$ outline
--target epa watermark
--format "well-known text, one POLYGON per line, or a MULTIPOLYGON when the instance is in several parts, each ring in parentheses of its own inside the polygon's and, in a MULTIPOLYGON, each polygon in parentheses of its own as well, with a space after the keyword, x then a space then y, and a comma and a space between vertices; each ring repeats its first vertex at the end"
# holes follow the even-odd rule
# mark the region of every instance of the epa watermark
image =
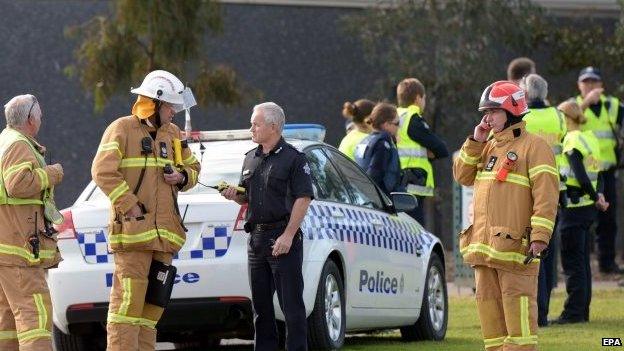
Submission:
POLYGON ((621 347, 623 346, 621 338, 602 338, 602 346, 606 346, 613 347, 617 346, 621 347))

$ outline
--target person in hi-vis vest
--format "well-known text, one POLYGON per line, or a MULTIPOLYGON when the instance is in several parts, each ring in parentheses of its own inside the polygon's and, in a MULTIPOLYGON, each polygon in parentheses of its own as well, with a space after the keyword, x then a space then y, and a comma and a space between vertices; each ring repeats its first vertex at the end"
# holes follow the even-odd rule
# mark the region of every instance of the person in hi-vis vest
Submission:
POLYGON ((617 205, 616 182, 615 178, 617 159, 616 151, 617 145, 617 140, 616 136, 619 132, 624 114, 624 108, 617 97, 605 95, 600 70, 590 66, 581 70, 577 81, 580 94, 571 100, 578 103, 588 121, 581 126, 581 131, 591 130, 598 139, 600 150, 600 166, 604 183, 604 194, 606 201, 610 203, 608 211, 598 213, 598 226, 596 230, 598 246, 598 252, 599 270, 603 273, 624 273, 622 269, 615 263, 615 239, 617 231, 616 212, 617 205))
POLYGON ((406 78, 399 83, 397 87, 398 112, 400 123, 397 139, 397 145, 401 167, 404 173, 404 181, 407 191, 418 197, 418 207, 407 213, 424 226, 423 199, 434 195, 434 174, 430 159, 444 158, 449 156, 448 150, 443 140, 431 131, 422 115, 426 104, 426 95, 424 86, 417 78, 406 78))
MULTIPOLYGON (((526 131, 539 136, 546 141, 551 148, 555 157, 558 173, 566 158, 562 153, 564 137, 567 131, 565 118, 562 112, 547 104, 548 84, 545 79, 536 74, 530 74, 523 78, 520 86, 526 93, 530 112, 522 118, 526 123, 526 131)), ((548 252, 542 260, 540 266, 538 281, 538 326, 546 326, 551 292, 556 284, 556 267, 558 247, 557 235, 556 225, 548 248, 548 252)), ((566 186, 564 178, 560 175, 559 183, 560 203, 564 203, 566 186)))

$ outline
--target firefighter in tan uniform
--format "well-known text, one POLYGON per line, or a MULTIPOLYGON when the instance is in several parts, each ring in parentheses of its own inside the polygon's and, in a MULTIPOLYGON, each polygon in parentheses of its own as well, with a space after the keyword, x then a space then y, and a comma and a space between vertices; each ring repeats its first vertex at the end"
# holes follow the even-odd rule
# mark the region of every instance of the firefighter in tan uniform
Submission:
POLYGON ((485 115, 470 137, 466 140, 453 166, 454 177, 461 185, 474 186, 474 224, 460 234, 460 250, 466 263, 475 268, 476 297, 486 351, 537 350, 537 307, 536 300, 539 259, 535 259, 547 245, 552 234, 558 201, 559 179, 552 150, 542 138, 526 132, 522 118, 528 111, 524 92, 514 83, 507 81, 498 81, 487 87, 482 95, 479 108, 485 115), (490 132, 494 135, 487 140, 490 132))
POLYGON ((0 225, 2 229, 0 233, 0 350, 7 351, 27 350, 40 351, 51 351, 52 309, 50 296, 45 277, 45 269, 57 265, 61 258, 56 246, 55 232, 51 227, 51 218, 57 225, 63 221, 53 204, 52 197, 53 187, 62 181, 63 170, 60 164, 46 165, 43 156, 45 148, 34 139, 41 126, 42 111, 36 97, 28 94, 14 97, 5 106, 5 114, 7 126, 0 135, 0 225))
POLYGON ((180 129, 171 122, 174 114, 190 107, 183 97, 185 89, 181 81, 169 72, 158 70, 148 74, 139 88, 131 90, 139 96, 132 110, 132 115, 117 119, 106 129, 92 165, 92 176, 95 182, 110 199, 111 207, 108 237, 109 246, 114 255, 115 269, 107 321, 107 351, 118 351, 154 350, 156 339, 155 327, 163 312, 166 301, 158 305, 146 302, 149 282, 148 275, 151 267, 168 266, 185 241, 185 230, 177 205, 177 192, 188 190, 196 184, 200 166, 198 161, 182 139, 180 129))

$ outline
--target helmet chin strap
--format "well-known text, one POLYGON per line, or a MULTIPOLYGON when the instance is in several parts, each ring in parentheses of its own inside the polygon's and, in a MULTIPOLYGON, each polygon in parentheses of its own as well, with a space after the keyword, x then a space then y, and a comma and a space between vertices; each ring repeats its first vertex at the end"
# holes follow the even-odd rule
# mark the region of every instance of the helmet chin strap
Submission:
POLYGON ((160 112, 160 108, 163 102, 157 99, 154 99, 155 106, 154 123, 157 129, 161 127, 162 123, 161 122, 160 112))
POLYGON ((505 110, 505 111, 507 118, 506 122, 502 130, 503 130, 509 127, 522 121, 522 117, 516 116, 505 110))

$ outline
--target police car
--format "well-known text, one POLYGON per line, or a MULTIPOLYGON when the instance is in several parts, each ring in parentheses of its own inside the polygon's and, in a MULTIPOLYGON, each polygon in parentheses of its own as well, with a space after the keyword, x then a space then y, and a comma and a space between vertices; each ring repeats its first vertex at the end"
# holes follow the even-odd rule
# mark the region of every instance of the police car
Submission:
MULTIPOLYGON (((308 319, 310 348, 332 350, 342 346, 346 332, 399 328, 404 340, 442 340, 446 334, 448 310, 443 247, 438 239, 403 212, 414 207, 416 199, 409 194, 394 194, 391 200, 380 191, 357 165, 334 148, 322 142, 325 128, 315 125, 287 125, 284 132, 288 142, 307 155, 314 186, 315 195, 302 226, 304 237, 303 271, 305 284, 304 298, 308 319)), ((224 180, 231 184, 238 182, 245 152, 255 147, 247 130, 196 132, 197 141, 189 144, 201 164, 200 185, 179 195, 179 209, 188 230, 186 243, 174 258, 177 273, 171 301, 158 325, 158 341, 171 342, 179 346, 197 346, 211 350, 224 338, 254 338, 247 270, 247 234, 243 230, 245 207, 224 199, 217 191, 203 185, 215 185, 224 180)), ((58 351, 105 350, 105 327, 109 294, 112 283, 113 257, 107 250, 106 234, 110 202, 92 181, 71 207, 62 211, 66 220, 59 230, 59 248, 64 259, 57 269, 49 270, 48 279, 52 297, 55 345, 58 351)), ((284 320, 276 296, 274 302, 278 319, 284 320)))

